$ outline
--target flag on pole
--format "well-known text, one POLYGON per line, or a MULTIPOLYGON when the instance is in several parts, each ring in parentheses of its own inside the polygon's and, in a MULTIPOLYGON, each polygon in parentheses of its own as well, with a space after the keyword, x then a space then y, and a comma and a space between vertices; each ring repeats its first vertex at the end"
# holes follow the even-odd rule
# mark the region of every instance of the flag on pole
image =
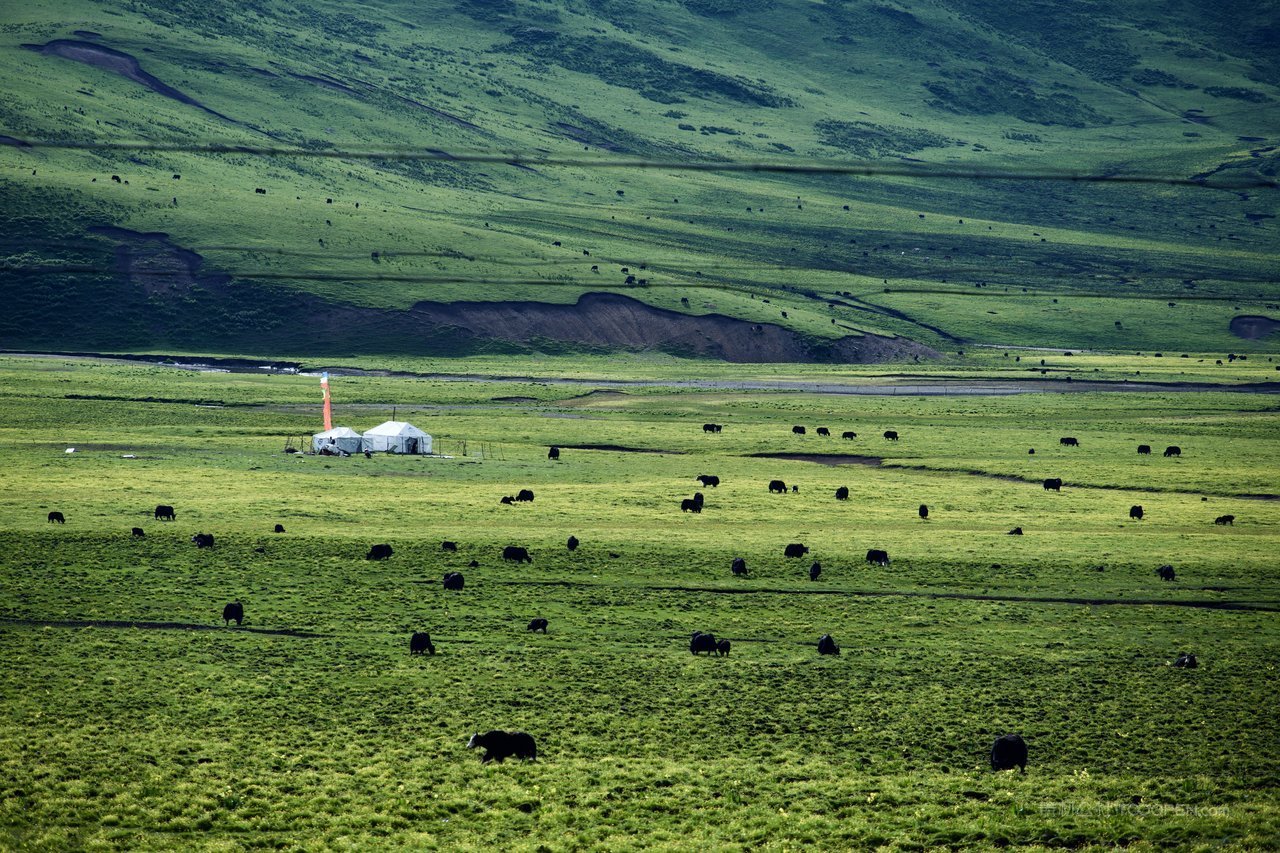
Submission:
POLYGON ((332 430, 331 405, 329 379, 329 374, 323 371, 321 379, 321 386, 323 394, 323 404, 324 426, 325 431, 332 430))

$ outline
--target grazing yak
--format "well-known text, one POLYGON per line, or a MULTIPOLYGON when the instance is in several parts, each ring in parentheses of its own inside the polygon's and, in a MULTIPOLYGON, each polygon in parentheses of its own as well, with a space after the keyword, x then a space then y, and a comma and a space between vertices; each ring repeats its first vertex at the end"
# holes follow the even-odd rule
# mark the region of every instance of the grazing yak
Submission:
POLYGON ((510 732, 498 730, 492 730, 483 734, 476 733, 468 740, 467 749, 483 748, 485 751, 482 757, 482 763, 493 761, 502 762, 507 758, 513 756, 530 760, 536 759, 536 745, 532 736, 525 732, 519 731, 510 732))
POLYGON ((732 560, 731 567, 732 574, 736 576, 745 576, 748 572, 747 566, 744 558, 736 557, 732 560))
POLYGON ((830 634, 824 634, 819 640, 817 646, 818 653, 821 655, 839 655, 840 651, 830 634))
POLYGON ((567 549, 571 552, 576 551, 580 543, 576 536, 570 535, 566 543, 567 549))
POLYGON ((557 446, 550 446, 548 453, 548 460, 558 460, 560 457, 560 448, 557 446))
POLYGON ((717 652, 717 639, 713 634, 696 631, 691 635, 690 648, 691 653, 695 655, 702 653, 712 654, 717 652))
POLYGON ((462 573, 454 571, 446 573, 443 577, 442 582, 443 589, 453 591, 463 591, 465 584, 465 579, 462 573))
POLYGON ((849 440, 854 440, 857 436, 856 432, 850 431, 846 431, 842 433, 842 439, 849 440))
POLYGON ((241 625, 244 619, 244 609, 241 602, 237 601, 225 604, 221 617, 224 619, 224 625, 229 625, 230 621, 235 621, 238 627, 241 625))
POLYGON ((278 534, 282 534, 286 532, 285 528, 282 524, 276 523, 274 526, 274 533, 278 534))
POLYGON ((702 509, 702 503, 694 499, 688 498, 681 500, 681 508, 682 512, 686 512, 701 513, 702 509))
POLYGON ((366 555, 365 560, 384 560, 389 558, 393 555, 393 550, 391 546, 387 544, 374 544, 370 549, 366 555))
POLYGON ((1181 453, 1180 447, 1176 446, 1168 446, 1163 453, 1164 457, 1180 457, 1181 453))
POLYGON ((794 493, 798 493, 799 489, 798 485, 792 485, 791 488, 791 492, 794 493))
POLYGON ((720 483, 720 477, 713 475, 706 475, 700 474, 695 478, 705 487, 709 487, 716 488, 720 483))
POLYGON ((452 541, 442 541, 441 546, 442 551, 457 552, 457 546, 456 542, 452 541))
POLYGON ((1017 766, 1024 774, 1027 761, 1027 747, 1022 737, 1016 734, 1006 734, 996 739, 993 745, 991 753, 991 766, 993 771, 1010 770, 1017 766))
POLYGON ((923 520, 927 520, 929 516, 929 510, 926 504, 921 504, 918 509, 918 513, 919 517, 923 520))
POLYGON ((899 441, 899 436, 897 432, 893 430, 886 430, 883 434, 884 439, 892 441, 899 441))
POLYGON ((809 548, 800 543, 790 543, 784 547, 784 557, 789 558, 800 558, 809 552, 809 548))
POLYGON ((704 433, 720 433, 722 430, 722 425, 713 423, 704 423, 702 428, 703 428, 704 433))
POLYGON ((173 506, 167 505, 156 505, 154 512, 154 519, 164 521, 176 521, 176 513, 173 506))
POLYGON ((1194 654, 1186 653, 1179 653, 1177 657, 1172 664, 1173 667, 1180 668, 1198 668, 1198 663, 1197 659, 1194 654))
POLYGON ((890 566, 890 560, 886 551, 881 549, 869 549, 866 555, 866 563, 882 566, 890 566))
POLYGON ((529 632, 535 632, 540 631, 545 634, 547 632, 548 620, 545 618, 538 617, 531 620, 528 624, 526 630, 529 632))
POLYGON ((704 495, 700 492, 695 492, 692 498, 699 506, 703 505, 705 501, 704 495))
POLYGON ((56 511, 52 511, 48 513, 47 518, 48 523, 54 523, 65 524, 65 519, 63 513, 56 511))
POLYGON ((1023 531, 1021 527, 1016 527, 1009 531, 1007 535, 1015 535, 1019 536, 1023 535, 1023 531))
POLYGON ((821 573, 822 569, 820 562, 815 562, 811 564, 809 571, 809 576, 811 581, 817 581, 821 573))
POLYGON ((1214 522, 1217 525, 1229 525, 1233 526, 1235 516, 1230 514, 1217 517, 1214 522))
POLYGON ((1166 564, 1159 567, 1156 571, 1157 575, 1164 581, 1176 581, 1176 574, 1174 568, 1170 565, 1166 564))
POLYGON ((1129 511, 1129 516, 1131 520, 1142 520, 1144 517, 1144 511, 1142 505, 1132 505, 1129 511))
POLYGON ((727 639, 721 639, 716 642, 717 653, 719 657, 728 656, 731 650, 731 642, 727 639))
POLYGON ((1074 437, 1062 437, 1060 440, 1060 445, 1071 447, 1078 447, 1079 445, 1078 439, 1074 437))
POLYGON ((1043 486, 1044 490, 1052 490, 1060 492, 1063 482, 1061 478, 1046 478, 1043 482, 1043 486))
POLYGON ((527 489, 521 489, 515 498, 516 502, 531 502, 535 500, 534 491, 527 489))
POLYGON ((835 499, 842 501, 848 500, 849 496, 849 490, 847 486, 840 486, 835 492, 835 499))
POLYGON ((416 632, 412 634, 410 642, 410 651, 411 655, 419 655, 423 654, 434 655, 436 650, 428 632, 416 632))
POLYGON ((532 559, 525 547, 509 545, 504 547, 502 554, 504 560, 526 563, 532 563, 532 559))
POLYGON ((830 437, 830 430, 826 427, 818 427, 816 431, 817 435, 822 436, 830 437))
POLYGON ((1137 453, 1140 455, 1150 455, 1151 451, 1150 445, 1142 444, 1137 447, 1137 453))
POLYGON ((500 504, 509 505, 514 505, 515 498, 511 496, 505 496, 500 499, 500 504))
POLYGON ((785 493, 787 489, 785 482, 781 480, 771 480, 768 486, 770 493, 785 493))
POLYGON ((141 528, 135 526, 132 530, 132 536, 136 538, 141 538, 145 537, 145 531, 141 528))
POLYGON ((213 534, 197 533, 191 537, 191 541, 199 548, 213 548, 215 544, 213 534))

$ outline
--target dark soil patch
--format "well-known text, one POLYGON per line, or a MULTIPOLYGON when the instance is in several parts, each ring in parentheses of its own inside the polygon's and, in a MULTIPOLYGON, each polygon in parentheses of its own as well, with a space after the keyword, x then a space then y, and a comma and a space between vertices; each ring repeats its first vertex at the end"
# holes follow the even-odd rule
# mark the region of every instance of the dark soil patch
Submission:
POLYGON ((28 142, 20 139, 5 135, 0 135, 0 145, 6 145, 14 147, 23 147, 30 148, 31 144, 28 142))
POLYGON ((88 64, 119 75, 142 85, 164 96, 198 108, 221 119, 230 121, 234 120, 205 106, 193 98, 167 84, 144 70, 136 58, 129 54, 94 43, 74 40, 58 39, 43 45, 25 44, 21 46, 48 56, 56 56, 88 64))
POLYGON ((539 402, 537 398, 525 396, 500 396, 491 398, 493 402, 520 403, 534 403, 539 402))
POLYGON ((271 629, 242 626, 232 629, 225 626, 189 623, 112 620, 46 620, 10 617, 0 617, 0 624, 23 625, 39 627, 137 629, 148 630, 233 631, 278 636, 290 636, 302 638, 319 638, 327 635, 296 629, 271 629))
POLYGON ((880 466, 884 460, 880 457, 861 455, 837 454, 776 453, 758 453, 750 454, 750 458, 768 458, 810 462, 823 465, 834 466, 855 464, 871 466, 880 466))
POLYGON ((1261 315, 1240 315, 1235 317, 1230 321, 1229 330, 1232 334, 1238 337, 1251 340, 1259 340, 1267 337, 1280 328, 1280 321, 1261 315))

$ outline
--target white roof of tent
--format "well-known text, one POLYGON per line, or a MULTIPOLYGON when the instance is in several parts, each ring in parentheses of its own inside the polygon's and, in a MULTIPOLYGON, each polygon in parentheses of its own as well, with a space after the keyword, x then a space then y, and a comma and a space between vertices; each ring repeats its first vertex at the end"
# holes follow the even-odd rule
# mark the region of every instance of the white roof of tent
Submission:
POLYGON ((339 426, 316 434, 312 437, 318 439, 357 438, 361 435, 351 428, 339 426))
POLYGON ((387 421, 365 432, 365 435, 423 438, 427 437, 426 433, 409 423, 397 421, 387 421))

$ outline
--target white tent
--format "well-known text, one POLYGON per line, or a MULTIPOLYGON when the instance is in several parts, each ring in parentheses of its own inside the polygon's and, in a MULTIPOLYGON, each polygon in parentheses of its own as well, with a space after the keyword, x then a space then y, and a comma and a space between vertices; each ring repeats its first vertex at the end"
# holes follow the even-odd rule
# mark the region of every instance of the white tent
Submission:
POLYGON ((362 439, 359 433, 347 427, 335 427, 335 428, 313 435, 312 446, 313 452, 335 454, 340 451, 348 454, 361 452, 362 446, 362 439))
POLYGON ((432 437, 407 422, 388 421, 365 432, 362 438, 362 450, 369 452, 386 452, 408 454, 431 454, 432 437))

